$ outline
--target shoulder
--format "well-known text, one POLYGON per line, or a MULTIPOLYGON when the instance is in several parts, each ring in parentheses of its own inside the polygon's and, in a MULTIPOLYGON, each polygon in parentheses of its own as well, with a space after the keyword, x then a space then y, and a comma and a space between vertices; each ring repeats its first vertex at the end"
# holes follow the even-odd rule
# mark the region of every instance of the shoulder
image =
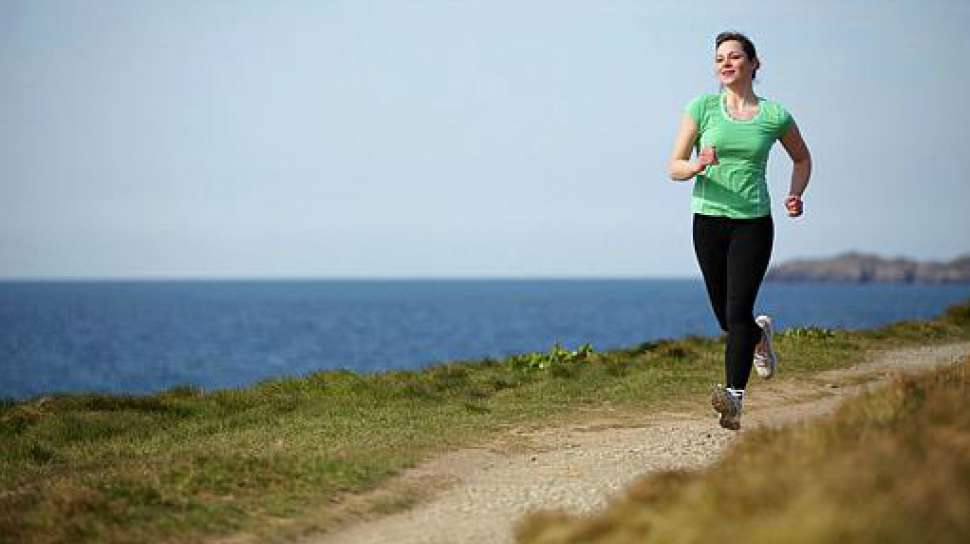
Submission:
POLYGON ((701 93, 693 98, 688 102, 686 107, 690 108, 694 106, 713 104, 717 104, 719 94, 709 93, 701 93))
POLYGON ((766 117, 778 121, 791 116, 790 112, 780 102, 773 99, 762 97, 760 105, 764 110, 766 117))
POLYGON ((792 116, 786 107, 778 101, 768 98, 762 98, 760 107, 764 109, 763 119, 774 126, 779 134, 784 133, 792 121, 792 116))
POLYGON ((700 125, 708 114, 716 108, 718 104, 718 94, 707 93, 703 93, 694 97, 684 106, 683 111, 688 114, 700 125))

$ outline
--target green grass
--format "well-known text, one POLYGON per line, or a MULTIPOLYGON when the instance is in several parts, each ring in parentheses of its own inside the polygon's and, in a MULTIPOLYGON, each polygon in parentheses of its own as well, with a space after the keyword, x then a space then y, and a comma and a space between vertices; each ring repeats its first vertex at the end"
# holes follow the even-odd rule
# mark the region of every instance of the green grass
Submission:
POLYGON ((584 518, 553 512, 531 514, 519 528, 520 544, 615 543, 656 543, 679 544, 742 541, 752 544, 838 542, 883 544, 920 542, 961 543, 970 541, 970 396, 970 356, 957 365, 916 377, 897 376, 888 386, 843 404, 834 416, 799 426, 753 431, 736 444, 718 464, 702 472, 672 471, 649 476, 629 487, 625 497, 613 503, 605 512, 584 518))
MULTIPOLYGON (((345 372, 322 372, 303 377, 269 381, 250 388, 208 392, 185 386, 149 396, 59 395, 0 405, 0 536, 11 542, 62 542, 197 541, 220 535, 251 534, 263 539, 285 539, 307 531, 324 530, 338 521, 342 496, 375 488, 394 474, 440 452, 506 436, 508 427, 555 425, 601 408, 640 413, 702 394, 723 375, 723 339, 694 337, 643 344, 629 349, 601 353, 578 347, 574 351, 554 346, 549 353, 441 365, 419 372, 399 371, 368 375, 345 372)), ((795 377, 856 362, 869 349, 970 339, 970 301, 935 320, 907 322, 872 331, 794 332, 777 336, 776 348, 784 355, 785 377, 795 377)), ((385 497, 372 506, 380 513, 412 499, 385 497)))

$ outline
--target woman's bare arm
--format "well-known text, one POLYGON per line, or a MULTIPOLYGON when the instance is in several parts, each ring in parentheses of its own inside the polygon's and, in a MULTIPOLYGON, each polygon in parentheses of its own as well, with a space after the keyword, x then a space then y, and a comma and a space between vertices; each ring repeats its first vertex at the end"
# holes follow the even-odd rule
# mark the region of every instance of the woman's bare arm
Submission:
POLYGON ((668 166, 670 178, 675 181, 684 181, 692 178, 708 166, 698 161, 690 161, 693 145, 697 135, 697 125, 691 116, 685 113, 682 117, 668 166))
POLYGON ((692 178, 705 169, 708 165, 717 164, 716 150, 712 147, 702 149, 696 161, 690 161, 692 148, 697 136, 697 125, 691 116, 685 113, 682 118, 669 163, 669 173, 672 180, 677 181, 684 181, 692 178))
POLYGON ((812 163, 810 153, 795 122, 793 120, 786 132, 780 140, 793 162, 793 167, 789 195, 800 197, 802 196, 808 184, 811 173, 812 163))

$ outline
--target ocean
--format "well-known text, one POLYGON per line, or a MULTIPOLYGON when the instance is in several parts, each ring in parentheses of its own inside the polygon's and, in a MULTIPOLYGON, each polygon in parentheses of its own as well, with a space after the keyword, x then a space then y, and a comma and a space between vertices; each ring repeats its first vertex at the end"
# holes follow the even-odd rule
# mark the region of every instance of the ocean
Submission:
MULTIPOLYGON (((627 347, 655 339, 720 334, 701 280, 473 280, 0 282, 0 398, 19 399, 58 392, 149 393, 180 385, 196 385, 207 389, 243 386, 274 377, 304 375, 318 370, 343 368, 361 372, 419 368, 439 362, 502 357, 528 351, 544 351, 557 342, 571 348, 590 342, 596 351, 627 347)), ((970 285, 834 284, 767 283, 762 287, 756 312, 772 314, 777 329, 807 325, 852 329, 872 327, 897 320, 934 317, 950 305, 970 299, 970 285)))

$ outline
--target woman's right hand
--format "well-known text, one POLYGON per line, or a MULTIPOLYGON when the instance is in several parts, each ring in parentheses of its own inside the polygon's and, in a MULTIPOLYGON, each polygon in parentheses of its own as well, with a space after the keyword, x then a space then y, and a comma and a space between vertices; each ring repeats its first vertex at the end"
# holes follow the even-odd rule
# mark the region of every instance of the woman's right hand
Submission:
POLYGON ((803 202, 800 196, 796 195, 788 195, 785 200, 785 206, 790 217, 797 218, 802 216, 804 208, 803 202))
POLYGON ((703 171, 710 165, 714 165, 718 164, 716 149, 716 146, 702 148, 698 155, 697 168, 698 173, 703 171))

